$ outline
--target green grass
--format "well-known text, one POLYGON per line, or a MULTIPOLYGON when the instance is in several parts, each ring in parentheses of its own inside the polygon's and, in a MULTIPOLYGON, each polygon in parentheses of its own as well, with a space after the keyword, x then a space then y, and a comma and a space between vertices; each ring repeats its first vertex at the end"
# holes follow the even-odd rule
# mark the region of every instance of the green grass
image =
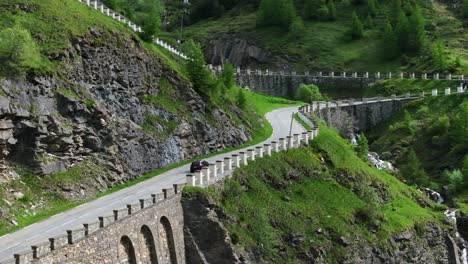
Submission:
POLYGON ((377 82, 365 90, 364 95, 370 97, 379 95, 388 96, 394 94, 399 95, 403 95, 408 92, 414 95, 424 91, 426 95, 430 95, 433 88, 434 89, 438 89, 439 94, 444 93, 444 89, 451 86, 451 91, 452 93, 456 92, 457 87, 460 85, 460 81, 456 80, 450 81, 442 80, 438 80, 406 79, 390 79, 388 80, 382 80, 377 82))
MULTIPOLYGON (((338 238, 343 235, 352 241, 359 236, 365 239, 366 243, 386 247, 391 236, 408 229, 413 229, 428 222, 441 223, 444 217, 438 206, 428 201, 433 208, 423 208, 416 203, 415 198, 428 200, 413 188, 404 184, 393 176, 378 170, 357 157, 352 146, 343 139, 334 131, 321 124, 319 136, 314 140, 311 147, 290 150, 251 162, 241 170, 237 170, 231 179, 226 180, 223 190, 207 190, 202 195, 212 195, 218 202, 229 217, 234 217, 237 221, 225 222, 233 242, 239 247, 245 248, 249 252, 254 252, 264 260, 275 259, 275 263, 296 263, 303 250, 316 246, 321 246, 326 249, 326 258, 327 262, 339 262, 347 253, 346 249, 338 243, 338 238), (356 216, 357 211, 368 206, 368 203, 359 191, 363 186, 382 197, 387 197, 374 209, 377 217, 375 222, 380 227, 375 234, 370 231, 369 224, 356 216), (285 239, 293 234, 304 238, 300 246, 295 247, 285 239), (280 254, 279 247, 286 247, 287 254, 280 254), (317 234, 317 228, 323 229, 324 234, 317 234)), ((184 190, 184 197, 193 196, 199 190, 190 190, 187 195, 184 190)))
MULTIPOLYGON (((299 39, 292 36, 285 30, 273 27, 256 28, 256 13, 249 10, 235 14, 229 14, 217 19, 208 19, 185 28, 183 34, 185 39, 193 38, 200 42, 213 38, 218 35, 231 34, 254 40, 258 45, 279 56, 291 56, 295 58, 291 62, 295 70, 322 70, 370 72, 407 71, 419 72, 432 70, 433 68, 428 57, 418 55, 402 56, 392 61, 388 61, 382 58, 380 49, 386 18, 392 15, 384 13, 389 12, 390 2, 382 0, 379 4, 385 12, 374 18, 375 28, 365 30, 365 37, 359 40, 351 41, 347 35, 350 25, 351 12, 356 10, 363 20, 367 14, 365 5, 351 7, 350 2, 337 2, 338 21, 325 22, 306 20, 304 36, 299 39)), ((468 38, 468 30, 463 26, 463 22, 459 19, 441 3, 435 3, 431 6, 425 2, 418 1, 423 8, 429 34, 429 45, 433 42, 434 36, 438 35, 448 46, 450 62, 454 63, 456 57, 459 57, 462 65, 454 68, 456 72, 465 72, 468 68, 468 54, 464 40, 468 38)), ((175 38, 180 33, 176 32, 161 34, 163 38, 175 38)))

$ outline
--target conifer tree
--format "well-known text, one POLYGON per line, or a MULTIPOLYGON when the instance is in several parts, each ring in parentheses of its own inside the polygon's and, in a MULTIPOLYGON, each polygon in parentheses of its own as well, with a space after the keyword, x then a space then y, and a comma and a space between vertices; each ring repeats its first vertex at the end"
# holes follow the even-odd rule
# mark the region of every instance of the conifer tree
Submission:
POLYGON ((245 94, 243 90, 244 89, 239 89, 236 99, 236 104, 239 108, 244 109, 245 109, 246 105, 246 99, 245 94))
POLYGON ((324 4, 323 0, 304 0, 303 9, 304 18, 307 19, 317 18, 318 16, 318 9, 324 4))
POLYGON ((462 10, 463 16, 466 21, 468 21, 468 0, 464 0, 462 4, 462 10))
POLYGON ((365 26, 368 30, 369 29, 373 28, 374 24, 373 20, 371 16, 371 15, 368 14, 365 22, 365 26))
POLYGON ((432 58, 435 70, 440 71, 445 71, 448 67, 447 55, 444 53, 446 53, 445 48, 443 44, 439 39, 433 46, 432 49, 432 58))
POLYGON ((369 15, 375 16, 377 13, 377 9, 376 5, 375 0, 368 0, 367 5, 367 10, 368 14, 371 14, 369 15))
POLYGON ((291 35, 296 38, 302 38, 304 34, 305 29, 303 21, 299 16, 296 16, 296 17, 292 23, 291 22, 290 31, 291 35))
POLYGON ((296 16, 294 4, 293 4, 292 0, 262 0, 260 4, 259 9, 257 16, 257 24, 260 26, 277 26, 288 29, 291 24, 296 16))
POLYGON ((456 113, 451 131, 454 144, 455 142, 454 150, 458 152, 463 152, 468 151, 468 100, 465 100, 461 103, 456 111, 456 113))
POLYGON ((428 183, 428 177, 423 168, 422 169, 422 165, 415 152, 414 149, 411 148, 408 154, 406 159, 406 163, 401 169, 403 176, 411 183, 417 184, 420 185, 424 185, 428 183))
POLYGON ((350 34, 353 39, 359 39, 363 37, 364 36, 363 27, 363 26, 356 13, 354 12, 353 11, 352 17, 352 21, 350 34))
POLYGON ((389 21, 387 21, 381 45, 382 50, 381 52, 384 58, 388 60, 391 60, 395 58, 399 55, 399 49, 398 47, 396 35, 389 21))
POLYGON ((189 78, 193 85, 195 91, 207 94, 209 93, 208 89, 209 89, 210 74, 208 70, 205 66, 206 65, 204 57, 200 45, 196 43, 192 40, 188 40, 190 41, 185 42, 183 48, 184 52, 192 59, 187 61, 187 70, 189 78))
POLYGON ((362 133, 361 132, 360 137, 357 143, 357 152, 358 156, 362 159, 367 160, 368 152, 368 141, 364 133, 362 133))
POLYGON ((337 19, 337 15, 336 8, 334 1, 335 0, 329 0, 327 5, 329 13, 328 12, 329 20, 334 21, 337 19))
POLYGON ((220 78, 225 87, 228 89, 232 88, 235 84, 235 71, 233 65, 230 63, 228 62, 224 64, 224 68, 222 72, 221 73, 220 78))
POLYGON ((409 20, 409 36, 408 45, 409 51, 416 52, 420 51, 426 44, 426 38, 427 40, 425 29, 425 21, 420 8, 416 6, 409 20))
POLYGON ((398 22, 398 19, 402 10, 402 4, 401 0, 394 0, 392 1, 391 14, 392 22, 393 26, 396 26, 398 22))
POLYGON ((398 20, 395 32, 396 32, 397 39, 398 45, 400 49, 401 52, 405 52, 408 48, 409 34, 409 29, 408 20, 404 12, 402 11, 401 10, 398 20))

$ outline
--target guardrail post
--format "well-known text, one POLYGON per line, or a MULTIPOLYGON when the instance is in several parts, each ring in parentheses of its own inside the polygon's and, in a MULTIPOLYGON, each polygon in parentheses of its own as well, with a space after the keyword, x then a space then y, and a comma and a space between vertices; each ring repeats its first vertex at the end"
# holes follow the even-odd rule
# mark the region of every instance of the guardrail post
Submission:
POLYGON ((420 97, 425 97, 425 92, 423 90, 420 94, 420 97))
POLYGON ((84 234, 86 238, 89 234, 89 224, 87 223, 85 223, 83 224, 84 228, 84 234))
POLYGON ((424 73, 421 75, 421 79, 427 79, 427 75, 428 74, 424 73))
POLYGON ((31 246, 31 248, 33 252, 33 259, 37 259, 38 258, 37 251, 37 246, 31 246))
POLYGON ((272 147, 272 151, 274 152, 278 152, 279 150, 278 142, 276 141, 272 141, 271 143, 272 147))
POLYGON ((387 78, 390 79, 392 78, 392 74, 390 71, 387 75, 387 78))
POLYGON ((369 77, 369 72, 365 72, 364 77, 364 78, 368 79, 369 77))
POLYGON ((380 72, 377 72, 375 75, 376 80, 377 79, 380 79, 381 75, 380 77, 380 72))
POLYGON ((402 73, 400 73, 399 76, 399 78, 404 78, 404 74, 402 73))
POLYGON ((451 89, 452 88, 448 87, 446 88, 445 89, 445 95, 450 95, 451 93, 451 89))
POLYGON ((438 94, 438 93, 437 89, 432 89, 432 96, 437 96, 438 94))
POLYGON ((66 231, 67 233, 67 243, 69 244, 73 244, 73 235, 72 230, 68 230, 66 231))
POLYGON ((256 156, 255 149, 249 149, 247 150, 249 154, 249 156, 251 161, 255 161, 256 156))
POLYGON ((174 192, 176 194, 180 193, 179 192, 179 185, 177 184, 173 184, 174 192))
POLYGON ((346 78, 346 72, 342 72, 341 77, 346 78))
POLYGON ((51 251, 55 250, 55 238, 49 238, 49 246, 51 251))
POLYGON ((318 136, 318 129, 319 128, 315 127, 313 129, 314 138, 318 136))
POLYGON ((292 135, 294 136, 294 144, 291 146, 295 147, 299 147, 301 142, 300 134, 296 134, 292 135))
POLYGON ((117 210, 113 210, 114 221, 118 221, 118 215, 119 211, 117 210))
POLYGON ((200 170, 196 170, 198 171, 195 171, 194 175, 195 181, 193 182, 195 182, 194 186, 203 186, 203 181, 202 172, 200 170))
MULTIPOLYGON (((154 205, 157 201, 156 200, 157 195, 155 194, 151 194, 152 202, 154 205)), ((192 175, 192 179, 194 179, 192 174, 189 175, 192 175)), ((188 177, 187 178, 188 180, 188 177)))
POLYGON ((210 182, 211 175, 210 175, 211 173, 209 167, 203 167, 202 170, 202 177, 204 181, 205 184, 205 181, 207 186, 210 182))
POLYGON ((145 205, 145 200, 143 199, 139 199, 140 205, 140 209, 144 209, 145 205))
POLYGON ((438 81, 439 77, 439 73, 435 73, 434 75, 434 79, 437 79, 438 81))
POLYGON ((392 100, 396 100, 396 94, 392 94, 391 97, 392 100))
POLYGON ((446 75, 446 79, 448 80, 452 80, 452 75, 450 73, 446 75))
POLYGON ((240 159, 239 155, 235 154, 232 155, 232 156, 234 164, 233 163, 233 168, 239 168, 240 166, 240 159))
POLYGON ((225 159, 224 157, 224 164, 226 169, 225 170, 229 172, 230 171, 232 170, 232 159, 230 157, 226 157, 225 159))
POLYGON ((243 152, 238 153, 240 154, 241 164, 241 165, 245 165, 244 166, 248 164, 247 161, 247 153, 243 152))
POLYGON ((464 75, 463 74, 459 76, 459 80, 464 80, 464 75))
POLYGON ((286 144, 285 138, 279 138, 279 144, 278 142, 279 146, 279 150, 285 150, 287 148, 285 142, 286 144))
POLYGON ((410 98, 410 93, 406 93, 405 96, 405 98, 410 98))
POLYGON ((224 162, 221 160, 217 160, 216 162, 216 166, 218 169, 218 171, 221 177, 222 176, 224 175, 224 162))
POLYGON ((322 71, 318 72, 318 77, 322 77, 322 72, 320 72, 322 71))
POLYGON ((329 73, 329 77, 334 77, 334 72, 333 71, 329 73))
POLYGON ((307 133, 309 140, 313 140, 314 136, 313 130, 309 130, 305 133, 307 133))
POLYGON ((258 157, 259 158, 263 158, 264 154, 264 147, 262 146, 257 146, 255 152, 258 157))
POLYGON ((132 213, 132 205, 130 204, 128 204, 126 205, 128 214, 129 215, 133 214, 132 213))
POLYGON ((302 138, 304 141, 307 146, 309 144, 309 140, 308 133, 307 132, 303 132, 302 134, 302 138))
POLYGON ((211 173, 211 178, 214 180, 216 180, 217 176, 217 168, 216 164, 212 163, 210 163, 209 167, 210 175, 211 173))
POLYGON ((100 216, 98 217, 99 223, 99 228, 104 228, 104 217, 100 216))
POLYGON ((463 93, 463 88, 461 84, 458 88, 457 86, 457 93, 463 93))

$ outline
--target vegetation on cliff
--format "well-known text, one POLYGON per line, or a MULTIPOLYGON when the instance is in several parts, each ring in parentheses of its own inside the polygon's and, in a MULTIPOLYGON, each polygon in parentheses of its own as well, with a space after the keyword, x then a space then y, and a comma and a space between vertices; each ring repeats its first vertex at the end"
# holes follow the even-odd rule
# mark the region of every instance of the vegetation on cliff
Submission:
MULTIPOLYGON (((460 10, 454 10, 442 3, 436 2, 388 0, 373 1, 264 1, 255 2, 231 1, 236 6, 229 9, 218 10, 218 14, 195 20, 198 22, 184 28, 183 39, 193 38, 203 43, 207 39, 217 35, 229 34, 251 40, 259 46, 271 52, 279 58, 285 58, 297 70, 317 70, 388 71, 439 71, 462 72, 467 69, 468 61, 466 46, 462 44, 468 35, 460 10), (286 32, 294 27, 294 16, 300 17, 305 23, 300 38, 295 32, 286 32), (295 10, 290 11, 290 2, 294 2, 295 10), (275 15, 265 16, 266 13, 275 15)), ((179 30, 168 33, 162 32, 161 36, 179 36, 179 30)), ((195 1, 193 8, 197 9, 197 3, 203 1, 195 1)))
POLYGON ((467 172, 468 146, 468 99, 463 95, 451 95, 449 96, 427 97, 423 99, 419 99, 408 104, 400 112, 370 131, 369 135, 371 149, 380 153, 383 159, 392 162, 396 167, 401 168, 401 177, 412 183, 443 191, 443 186, 448 186, 450 190, 443 193, 447 196, 459 197, 456 202, 463 203, 468 203, 468 176, 467 172))
MULTIPOLYGON (((277 153, 268 158, 259 159, 236 171, 233 177, 225 181, 224 190, 212 189, 208 191, 218 202, 226 215, 224 223, 230 233, 231 240, 238 247, 252 253, 256 261, 274 261, 280 263, 296 263, 300 260, 322 259, 326 262, 337 262, 352 258, 354 252, 365 252, 364 248, 373 244, 378 248, 385 248, 385 251, 392 250, 391 237, 406 230, 417 230, 418 234, 423 234, 428 223, 436 223, 441 226, 444 207, 431 202, 415 189, 406 185, 388 173, 379 171, 356 155, 352 146, 333 131, 321 124, 319 136, 313 140, 311 146, 277 153)), ((185 192, 198 192, 189 188, 185 192)))

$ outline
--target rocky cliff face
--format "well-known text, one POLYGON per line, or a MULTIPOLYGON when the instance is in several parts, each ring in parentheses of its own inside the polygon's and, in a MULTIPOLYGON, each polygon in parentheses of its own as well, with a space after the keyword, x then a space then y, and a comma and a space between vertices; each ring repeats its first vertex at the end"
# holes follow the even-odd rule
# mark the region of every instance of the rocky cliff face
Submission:
POLYGON ((249 67, 253 68, 269 66, 276 69, 288 70, 288 60, 292 60, 292 58, 275 56, 272 53, 265 49, 255 42, 234 34, 221 34, 205 41, 203 46, 206 59, 208 63, 215 65, 221 65, 228 61, 232 64, 239 67, 245 68, 249 67))
MULTIPOLYGON (((289 240, 284 241, 295 248, 295 252, 298 256, 297 263, 330 263, 330 259, 340 259, 340 263, 429 263, 460 263, 461 253, 459 249, 461 245, 459 239, 452 236, 446 229, 435 223, 427 223, 416 228, 407 230, 394 235, 385 242, 386 246, 378 245, 367 240, 363 236, 352 239, 343 236, 336 238, 325 230, 320 230, 324 240, 334 240, 338 243, 340 254, 337 253, 339 249, 322 246, 304 247, 303 244, 307 237, 292 234, 289 240)), ((230 232, 223 226, 227 224, 233 225, 238 224, 238 220, 228 216, 223 212, 222 208, 209 197, 201 195, 186 195, 185 200, 182 204, 184 212, 184 232, 186 252, 186 259, 193 263, 252 263, 266 263, 283 262, 282 258, 265 260, 255 251, 250 251, 239 246, 234 246, 231 241, 230 232)), ((285 247, 279 249, 280 257, 289 253, 285 247)), ((329 244, 322 241, 324 245, 329 244)))
POLYGON ((59 172, 86 162, 93 164, 99 168, 96 181, 102 189, 137 177, 155 169, 189 158, 246 142, 250 136, 250 131, 241 124, 235 124, 229 113, 213 107, 206 113, 204 100, 191 88, 191 84, 179 74, 165 65, 162 61, 146 51, 137 40, 106 32, 91 31, 88 35, 73 40, 70 48, 51 58, 64 67, 62 73, 47 77, 34 77, 20 81, 5 79, 0 80, 0 183, 16 178, 15 168, 20 168, 39 175, 44 175, 59 172), (142 97, 147 96, 158 99, 162 95, 161 80, 170 88, 172 101, 168 104, 180 104, 182 111, 170 111, 160 106, 146 102, 142 97))

